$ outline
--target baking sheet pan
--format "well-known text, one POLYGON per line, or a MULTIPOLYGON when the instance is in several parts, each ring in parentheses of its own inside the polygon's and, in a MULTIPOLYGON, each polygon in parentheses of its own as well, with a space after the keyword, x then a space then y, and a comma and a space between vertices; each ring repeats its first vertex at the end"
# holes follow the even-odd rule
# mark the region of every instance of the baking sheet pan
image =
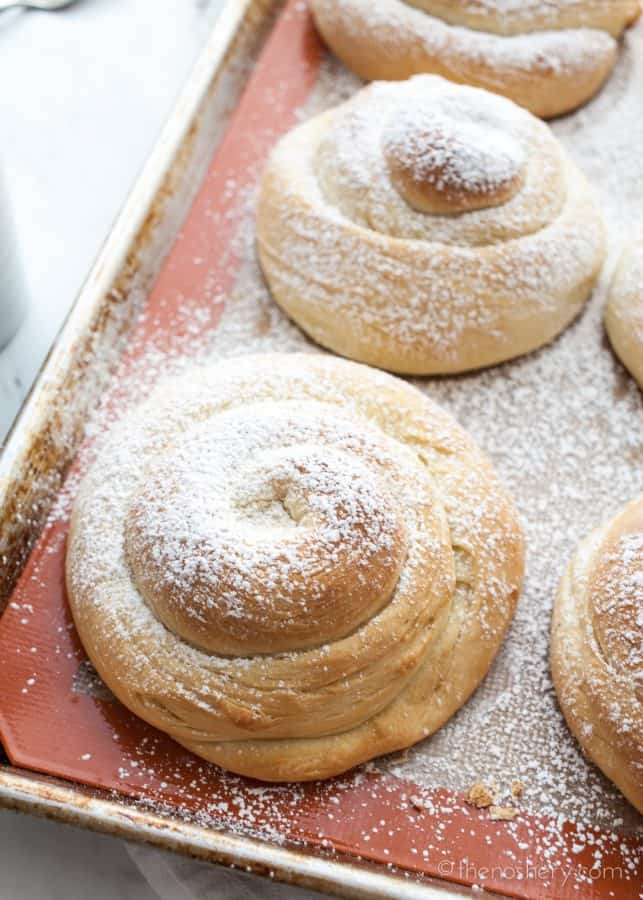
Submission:
MULTIPOLYGON (((194 759, 114 703, 88 667, 69 620, 62 585, 64 539, 70 500, 94 439, 125 406, 142 396, 161 373, 218 356, 261 349, 301 349, 306 339, 270 303, 254 259, 252 213, 258 175, 273 140, 298 119, 347 96, 358 84, 322 51, 304 4, 291 1, 271 35, 256 67, 252 65, 275 11, 264 5, 234 2, 220 23, 157 150, 94 271, 16 427, 0 468, 4 493, 1 523, 5 598, 31 544, 36 543, 0 624, 0 669, 8 675, 0 702, 0 732, 14 766, 102 789, 97 795, 7 767, 0 771, 0 802, 49 812, 233 862, 235 852, 256 870, 272 863, 276 875, 353 896, 424 896, 435 890, 426 875, 523 896, 635 896, 640 878, 635 825, 626 805, 579 756, 571 739, 561 747, 570 760, 563 784, 539 805, 532 796, 512 822, 495 822, 462 802, 461 789, 473 778, 500 782, 529 770, 524 744, 551 719, 556 740, 562 732, 542 657, 529 671, 543 683, 520 682, 519 656, 507 654, 456 723, 411 752, 324 785, 267 788, 226 775, 194 759), (541 711, 522 723, 511 718, 512 678, 541 711), (89 411, 102 395, 102 405, 62 491, 62 476, 80 442, 89 411), (498 749, 497 731, 516 732, 515 763, 498 749), (246 89, 213 160, 208 159, 241 87, 246 89), (601 809, 573 823, 579 802, 600 798, 601 809), (444 764, 448 758, 459 761, 455 771, 444 764)), ((528 399, 551 404, 573 340, 597 355, 573 375, 600 376, 605 383, 589 399, 583 387, 579 412, 615 426, 607 458, 594 461, 608 471, 618 448, 625 473, 616 478, 614 502, 635 486, 636 461, 641 459, 640 398, 603 346, 597 345, 600 292, 595 303, 568 337, 539 354, 481 375, 420 383, 459 414, 511 481, 520 476, 511 462, 522 448, 526 471, 556 465, 550 441, 541 459, 524 453, 524 444, 534 439, 523 421, 513 429, 510 385, 519 392, 534 379, 547 388, 528 399), (631 434, 622 425, 627 415, 634 419, 631 434)), ((537 657, 543 631, 529 627, 533 615, 548 616, 547 597, 532 594, 510 642, 530 641, 537 657)), ((569 547, 586 520, 569 525, 564 509, 575 512, 583 497, 573 477, 573 494, 563 496, 551 522, 569 529, 569 547)), ((634 78, 635 40, 614 80, 612 91, 634 78)), ((545 522, 543 492, 526 493, 523 481, 512 485, 545 522)), ((592 107, 556 126, 572 142, 592 107)), ((572 474, 581 470, 577 446, 566 447, 560 438, 572 474)), ((566 560, 549 555, 545 591, 566 560)), ((618 207, 611 216, 626 229, 626 214, 618 207)), ((595 101, 594 111, 609 101, 609 94, 595 101)))

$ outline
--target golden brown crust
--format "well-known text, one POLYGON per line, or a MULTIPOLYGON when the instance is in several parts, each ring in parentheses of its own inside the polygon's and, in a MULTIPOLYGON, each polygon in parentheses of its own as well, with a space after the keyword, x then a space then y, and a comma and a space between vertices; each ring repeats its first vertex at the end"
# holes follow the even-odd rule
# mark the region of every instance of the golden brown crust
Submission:
POLYGON ((443 0, 378 0, 377 5, 365 0, 311 0, 315 22, 327 44, 343 62, 365 80, 402 80, 420 73, 430 73, 503 94, 543 118, 560 115, 582 105, 598 91, 616 62, 617 38, 639 15, 639 0, 621 0, 608 4, 591 0, 561 0, 557 8, 554 4, 532 3, 494 11, 492 5, 465 1, 454 3, 443 0))
POLYGON ((150 400, 115 429, 82 486, 74 508, 67 555, 67 593, 79 635, 100 676, 128 708, 203 757, 242 774, 275 781, 330 777, 374 756, 406 747, 440 727, 468 697, 487 671, 512 616, 523 575, 523 540, 515 513, 489 465, 460 427, 444 412, 411 387, 382 373, 328 357, 293 354, 243 358, 166 383, 150 400), (157 547, 151 569, 184 593, 168 619, 167 598, 142 597, 134 554, 149 541, 157 547), (231 652, 227 655, 194 647, 193 611, 212 614, 195 637, 202 648, 215 631, 217 645, 231 652), (280 647, 256 656, 256 640, 267 624, 280 647), (135 505, 139 545, 123 541, 135 505), (359 522, 355 556, 346 542, 359 522), (173 469, 175 474, 164 487, 158 477, 173 469), (373 585, 388 595, 373 603, 373 585), (321 568, 310 562, 315 552, 326 561, 321 568), (308 557, 300 559, 302 528, 308 557), (337 575, 329 597, 327 573, 337 575), (236 581, 229 573, 233 561, 238 567, 236 581))
POLYGON ((568 723, 587 756, 597 764, 639 811, 643 812, 643 693, 641 679, 643 668, 643 497, 630 504, 608 523, 589 536, 580 546, 560 584, 552 626, 552 671, 558 698, 568 723))
POLYGON ((605 311, 605 325, 613 349, 643 390, 643 238, 639 238, 625 250, 618 265, 611 287, 605 311))
POLYGON ((412 4, 455 25, 490 33, 508 36, 553 30, 588 28, 606 31, 615 37, 619 36, 623 29, 637 19, 640 13, 638 0, 561 0, 557 2, 537 0, 524 0, 520 3, 503 4, 503 0, 413 0, 412 4))
POLYGON ((500 96, 424 75, 402 83, 375 83, 358 92, 350 101, 295 128, 276 145, 262 180, 257 219, 257 239, 261 264, 275 300, 318 343, 350 358, 403 374, 437 374, 482 368, 526 353, 550 341, 577 315, 596 282, 604 258, 604 229, 592 190, 545 124, 500 96), (421 212, 418 206, 441 202, 443 213, 421 212), (423 196, 409 196, 409 172, 423 196), (485 207, 462 212, 463 205, 485 207))

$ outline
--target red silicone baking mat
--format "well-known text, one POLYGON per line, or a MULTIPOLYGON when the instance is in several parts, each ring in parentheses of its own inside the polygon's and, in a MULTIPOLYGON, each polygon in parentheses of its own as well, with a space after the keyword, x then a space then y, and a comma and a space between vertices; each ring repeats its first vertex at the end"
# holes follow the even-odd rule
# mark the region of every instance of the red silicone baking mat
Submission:
MULTIPOLYGON (((8 756, 15 765, 118 792, 223 827, 276 840, 336 850, 401 869, 529 898, 636 897, 641 881, 635 838, 520 813, 511 821, 496 821, 447 790, 428 790, 377 772, 372 765, 326 784, 266 786, 224 773, 196 758, 130 714, 96 680, 76 636, 66 604, 63 572, 67 515, 64 505, 43 530, 0 624, 0 734, 8 756)), ((275 138, 292 126, 315 83, 324 52, 301 0, 291 0, 275 27, 181 231, 164 264, 121 366, 119 382, 106 402, 116 416, 129 396, 137 359, 154 349, 160 361, 182 336, 186 346, 216 326, 235 276, 239 194, 252 188, 275 138)), ((70 475, 65 492, 71 497, 79 466, 70 475)))

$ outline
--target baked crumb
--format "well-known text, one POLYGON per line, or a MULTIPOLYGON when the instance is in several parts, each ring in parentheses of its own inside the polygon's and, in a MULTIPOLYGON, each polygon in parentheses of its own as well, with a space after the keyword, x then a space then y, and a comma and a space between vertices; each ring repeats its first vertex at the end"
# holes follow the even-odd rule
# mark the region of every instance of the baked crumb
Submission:
POLYGON ((523 783, 519 780, 513 780, 511 786, 511 793, 512 797, 517 798, 522 797, 523 791, 523 783))
POLYGON ((465 800, 468 804, 480 809, 490 807, 495 799, 492 791, 486 784, 477 782, 471 786, 465 796, 465 800))
POLYGON ((518 811, 514 808, 510 807, 490 806, 489 811, 489 818, 492 820, 512 820, 516 815, 518 811))

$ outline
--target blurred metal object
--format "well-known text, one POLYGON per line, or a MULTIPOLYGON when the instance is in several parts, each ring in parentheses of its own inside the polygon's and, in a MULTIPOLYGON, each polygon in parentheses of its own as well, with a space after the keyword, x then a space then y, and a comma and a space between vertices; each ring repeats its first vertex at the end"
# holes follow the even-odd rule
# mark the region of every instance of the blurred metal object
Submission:
POLYGON ((35 9, 47 11, 53 11, 67 7, 77 0, 0 0, 0 11, 16 8, 20 8, 35 9))

